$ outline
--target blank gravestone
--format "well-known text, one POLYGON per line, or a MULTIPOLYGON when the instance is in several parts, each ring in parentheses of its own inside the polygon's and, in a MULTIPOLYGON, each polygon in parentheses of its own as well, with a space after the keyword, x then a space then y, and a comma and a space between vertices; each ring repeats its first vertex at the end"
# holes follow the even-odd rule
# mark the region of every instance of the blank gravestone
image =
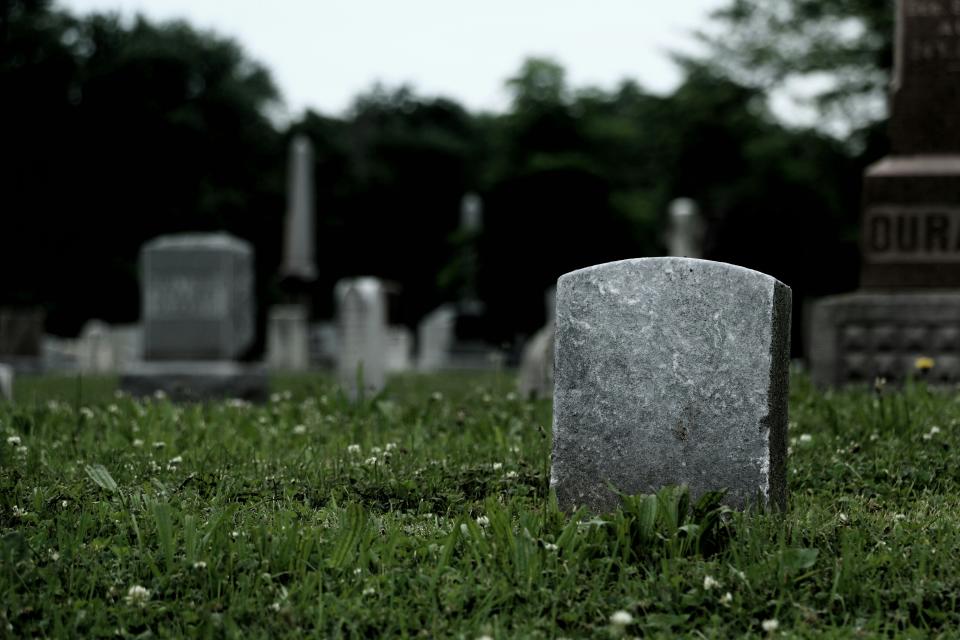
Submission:
POLYGON ((379 392, 384 387, 387 356, 387 304, 385 287, 378 279, 370 277, 341 279, 335 287, 339 345, 337 370, 340 384, 351 398, 357 398, 363 394, 379 392))
POLYGON ((135 396, 161 391, 176 399, 195 400, 218 397, 263 398, 268 390, 263 366, 236 361, 249 349, 254 337, 253 254, 250 244, 225 233, 165 235, 147 243, 141 252, 144 362, 129 366, 121 377, 121 386, 135 396))
POLYGON ((710 490, 727 489, 725 503, 738 509, 759 503, 786 507, 785 473, 791 289, 766 274, 727 264, 686 258, 646 258, 603 264, 566 274, 559 279, 557 297, 553 449, 551 483, 562 508, 585 506, 596 512, 614 509, 620 501, 608 484, 625 494, 652 493, 667 485, 688 485, 695 498, 710 490))

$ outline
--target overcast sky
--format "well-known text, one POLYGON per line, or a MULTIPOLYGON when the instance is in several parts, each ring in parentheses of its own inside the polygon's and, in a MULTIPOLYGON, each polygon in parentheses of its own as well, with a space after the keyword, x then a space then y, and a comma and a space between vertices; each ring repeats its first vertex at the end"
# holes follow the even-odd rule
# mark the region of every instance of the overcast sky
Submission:
POLYGON ((192 25, 237 39, 250 56, 268 66, 283 95, 290 117, 309 107, 332 115, 343 111, 355 96, 379 81, 391 87, 410 83, 420 94, 450 96, 473 110, 503 110, 508 103, 504 83, 528 56, 550 56, 567 68, 569 83, 576 88, 588 85, 612 88, 623 78, 633 78, 650 91, 663 92, 673 89, 680 77, 666 53, 671 50, 697 51, 691 31, 707 25, 709 11, 727 4, 726 0, 490 0, 467 2, 456 0, 103 0, 59 0, 61 5, 76 13, 113 10, 128 17, 140 12, 153 19, 186 18, 192 25))

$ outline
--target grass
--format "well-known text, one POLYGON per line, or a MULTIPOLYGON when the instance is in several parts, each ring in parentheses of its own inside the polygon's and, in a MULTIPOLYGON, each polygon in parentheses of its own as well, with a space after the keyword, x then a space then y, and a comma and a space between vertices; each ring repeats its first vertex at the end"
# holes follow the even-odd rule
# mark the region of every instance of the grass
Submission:
POLYGON ((657 496, 627 498, 622 509, 610 514, 561 514, 548 493, 550 403, 526 401, 511 393, 509 376, 445 376, 396 378, 385 394, 351 405, 322 377, 278 379, 275 399, 262 407, 230 402, 185 406, 113 396, 113 380, 24 379, 16 390, 21 402, 0 408, 0 635, 75 637, 218 636, 271 637, 678 637, 951 637, 960 626, 960 399, 913 383, 902 390, 818 392, 802 377, 793 378, 791 403, 790 507, 788 513, 727 513, 710 495, 694 506, 681 489, 667 488, 657 496))

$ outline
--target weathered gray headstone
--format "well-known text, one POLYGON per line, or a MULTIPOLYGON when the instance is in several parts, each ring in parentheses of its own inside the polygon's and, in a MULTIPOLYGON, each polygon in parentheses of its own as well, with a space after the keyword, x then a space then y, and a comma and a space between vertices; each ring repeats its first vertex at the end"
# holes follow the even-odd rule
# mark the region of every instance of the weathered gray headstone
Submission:
POLYGON ((268 319, 267 336, 267 360, 270 367, 275 370, 286 371, 306 371, 309 367, 309 330, 307 307, 300 305, 279 305, 271 308, 268 319))
POLYGON ((315 262, 315 204, 313 178, 314 164, 312 143, 305 135, 297 135, 291 140, 288 175, 288 209, 286 217, 281 276, 293 278, 308 282, 318 277, 315 262))
POLYGON ((442 305, 425 316, 418 326, 418 369, 426 372, 438 370, 447 367, 449 360, 449 354, 454 342, 455 336, 456 308, 452 305, 442 305))
POLYGON ((686 258, 646 258, 602 264, 566 274, 558 280, 553 445, 551 484, 563 509, 584 505, 595 511, 612 510, 620 501, 608 484, 625 494, 652 493, 667 485, 688 485, 695 498, 710 490, 727 489, 726 504, 740 509, 759 502, 783 508, 786 502, 785 473, 791 289, 768 275, 728 264, 686 258))
POLYGON ((13 385, 14 371, 12 366, 0 363, 0 400, 8 401, 9 402, 13 400, 13 385))
POLYGON ((335 286, 335 295, 339 336, 338 365, 338 377, 341 385, 354 399, 363 393, 376 393, 382 389, 385 381, 387 346, 387 303, 385 287, 378 279, 370 277, 341 279, 335 286))
POLYGON ((554 355, 556 287, 551 287, 545 294, 546 317, 547 321, 544 326, 533 335, 524 347, 518 374, 518 389, 523 396, 552 397, 554 384, 554 355))
POLYGON ((389 326, 387 333, 387 345, 386 368, 387 372, 403 372, 408 371, 412 368, 413 338, 412 332, 406 327, 402 326, 389 326))
POLYGON ((11 365, 18 371, 35 373, 42 369, 42 343, 45 314, 41 308, 1 307, 0 312, 0 361, 11 365))
POLYGON ((703 246, 705 230, 705 226, 695 202, 688 198, 678 198, 670 203, 669 212, 669 224, 667 236, 667 242, 669 255, 681 257, 698 258, 703 257, 703 246))
POLYGON ((254 337, 253 250, 249 243, 225 233, 187 234, 163 236, 148 242, 143 248, 141 260, 143 286, 142 290, 145 358, 152 360, 212 360, 236 358, 250 346, 254 337))
POLYGON ((114 371, 116 367, 116 356, 110 335, 110 327, 104 322, 96 318, 87 322, 82 329, 77 342, 77 350, 78 370, 84 373, 102 373, 114 371))
POLYGON ((133 395, 148 395, 161 390, 173 399, 198 400, 219 397, 236 397, 257 400, 267 395, 267 378, 262 365, 234 361, 248 349, 254 338, 253 252, 249 243, 224 233, 163 236, 147 243, 141 252, 144 361, 128 366, 121 375, 121 387, 133 395))

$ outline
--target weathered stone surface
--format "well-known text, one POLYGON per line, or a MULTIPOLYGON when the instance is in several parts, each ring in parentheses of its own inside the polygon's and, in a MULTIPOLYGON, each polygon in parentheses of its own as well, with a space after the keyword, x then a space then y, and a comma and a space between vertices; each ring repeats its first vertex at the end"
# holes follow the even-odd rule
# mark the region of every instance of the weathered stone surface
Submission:
POLYGON ((769 275, 722 263, 682 258, 647 258, 608 263, 565 274, 558 280, 553 445, 551 484, 562 507, 571 509, 584 504, 594 511, 611 510, 619 501, 607 484, 626 494, 649 493, 669 484, 687 484, 695 497, 709 490, 728 489, 726 504, 741 508, 759 501, 784 508, 786 500, 785 472, 791 290, 769 275))
POLYGON ((894 79, 892 85, 892 115, 890 125, 890 134, 894 155, 954 153, 960 150, 960 4, 955 0, 898 0, 894 79))
POLYGON ((385 380, 387 349, 387 301, 384 286, 378 279, 370 277, 341 279, 335 286, 335 293, 339 338, 338 363, 337 371, 340 383, 350 396, 355 398, 364 393, 375 393, 382 390, 385 380))
POLYGON ((291 142, 289 154, 288 183, 288 209, 285 222, 282 265, 280 270, 281 276, 308 282, 315 280, 317 276, 315 260, 315 208, 314 185, 314 160, 313 147, 309 138, 304 135, 296 135, 291 142))
POLYGON ((306 371, 309 367, 309 335, 308 312, 304 305, 280 305, 270 308, 267 331, 267 360, 271 369, 281 371, 306 371))
POLYGON ((235 398, 258 402, 266 400, 268 389, 268 378, 263 365, 222 361, 161 361, 136 363, 127 367, 121 374, 120 387, 126 392, 136 397, 151 396, 160 391, 172 400, 195 402, 227 398, 235 398))
POLYGON ((0 400, 9 402, 13 400, 13 387, 14 371, 12 366, 0 363, 0 400))
POLYGON ((445 304, 430 312, 423 318, 418 326, 418 369, 425 372, 434 371, 447 367, 449 360, 449 354, 455 339, 456 309, 453 305, 445 304))
POLYGON ((225 233, 207 234, 182 234, 159 237, 146 244, 142 252, 142 304, 145 358, 149 360, 212 360, 237 358, 250 346, 254 337, 253 250, 249 243, 225 233))
POLYGON ((884 293, 858 292, 823 299, 814 307, 812 321, 814 329, 810 338, 811 378, 817 385, 836 386, 853 383, 868 384, 881 377, 895 384, 917 373, 915 366, 918 357, 933 358, 935 365, 926 375, 929 381, 940 384, 960 382, 960 291, 884 293))

